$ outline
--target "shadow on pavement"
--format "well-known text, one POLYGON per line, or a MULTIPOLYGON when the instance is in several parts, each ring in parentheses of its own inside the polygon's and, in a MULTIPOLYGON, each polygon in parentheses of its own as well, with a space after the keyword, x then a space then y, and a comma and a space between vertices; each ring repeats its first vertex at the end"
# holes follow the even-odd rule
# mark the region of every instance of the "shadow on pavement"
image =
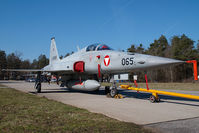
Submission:
MULTIPOLYGON (((105 95, 105 93, 104 89, 102 89, 95 91, 92 92, 88 91, 82 91, 74 90, 66 88, 62 88, 58 89, 42 89, 44 90, 40 92, 43 93, 73 93, 80 93, 96 95, 105 95)), ((159 95, 159 96, 161 100, 160 102, 172 103, 177 104, 183 105, 194 106, 199 107, 199 104, 184 103, 181 103, 184 101, 192 101, 197 102, 199 103, 199 100, 188 99, 184 98, 169 96, 163 95, 159 95), (165 100, 177 100, 175 101, 163 101, 165 100), (183 101, 181 102, 177 102, 179 101, 183 101)), ((118 90, 119 94, 122 94, 124 97, 129 98, 133 98, 145 100, 149 100, 149 98, 151 94, 152 93, 146 93, 140 92, 138 93, 134 91, 126 90, 118 90)), ((36 94, 38 93, 31 91, 33 92, 29 92, 29 93, 36 94)))
MULTIPOLYGON (((159 95, 159 96, 161 100, 160 102, 172 103, 177 104, 187 105, 194 106, 198 106, 199 108, 199 104, 193 104, 185 103, 177 102, 178 101, 192 101, 197 102, 199 103, 199 100, 189 99, 177 97, 163 95, 159 95), (166 100, 176 100, 176 102, 175 101, 163 101, 166 100)), ((149 100, 149 98, 151 95, 151 93, 147 93, 139 92, 139 93, 127 90, 119 90, 119 93, 126 97, 130 98, 134 98, 139 99, 149 100)))

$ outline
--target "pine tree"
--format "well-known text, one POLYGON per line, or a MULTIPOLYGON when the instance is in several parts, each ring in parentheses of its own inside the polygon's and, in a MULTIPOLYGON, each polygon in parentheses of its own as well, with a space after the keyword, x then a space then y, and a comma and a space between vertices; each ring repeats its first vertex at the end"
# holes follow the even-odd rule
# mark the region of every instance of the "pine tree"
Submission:
POLYGON ((2 69, 6 69, 7 65, 6 55, 5 51, 2 51, 0 50, 0 79, 4 79, 4 72, 1 71, 2 69))

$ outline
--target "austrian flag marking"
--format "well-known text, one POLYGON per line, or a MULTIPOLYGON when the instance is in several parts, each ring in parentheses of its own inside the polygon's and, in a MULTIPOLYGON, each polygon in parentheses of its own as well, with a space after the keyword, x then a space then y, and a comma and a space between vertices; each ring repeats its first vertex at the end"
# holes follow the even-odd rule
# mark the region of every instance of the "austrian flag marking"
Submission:
POLYGON ((110 59, 109 55, 106 55, 104 58, 104 65, 107 66, 110 64, 110 59))

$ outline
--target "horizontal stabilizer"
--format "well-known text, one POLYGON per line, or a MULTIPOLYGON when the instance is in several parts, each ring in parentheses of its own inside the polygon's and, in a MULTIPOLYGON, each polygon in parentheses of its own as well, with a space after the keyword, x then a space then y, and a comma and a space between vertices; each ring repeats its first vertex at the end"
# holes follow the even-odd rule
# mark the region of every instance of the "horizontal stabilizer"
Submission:
POLYGON ((2 69, 2 71, 8 71, 21 72, 43 72, 43 70, 41 69, 2 69))
POLYGON ((64 70, 60 69, 56 70, 46 69, 3 69, 0 71, 11 72, 66 72, 70 73, 74 71, 71 70, 64 70))

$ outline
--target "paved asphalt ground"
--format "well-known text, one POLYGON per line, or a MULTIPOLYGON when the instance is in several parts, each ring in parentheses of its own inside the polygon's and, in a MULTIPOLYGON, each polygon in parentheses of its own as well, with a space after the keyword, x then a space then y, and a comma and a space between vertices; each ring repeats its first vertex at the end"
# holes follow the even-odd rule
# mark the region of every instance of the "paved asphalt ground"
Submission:
MULTIPOLYGON (((71 91, 66 88, 62 88, 54 84, 49 85, 46 83, 42 83, 42 93, 37 94, 35 95, 44 96, 50 99, 53 99, 60 102, 89 110, 89 111, 97 113, 101 113, 105 115, 122 121, 131 122, 142 125, 148 128, 153 128, 154 130, 161 131, 167 133, 199 133, 199 101, 195 100, 191 100, 167 96, 160 96, 161 100, 161 103, 150 103, 148 99, 151 94, 143 93, 138 93, 133 91, 127 90, 119 90, 119 93, 127 98, 122 99, 118 99, 108 98, 104 95, 104 91, 103 87, 97 92, 87 92, 71 91)), ((0 83, 9 87, 25 92, 35 94, 34 83, 29 83, 22 81, 0 81, 0 83)), ((199 95, 199 90, 198 92, 194 91, 175 91, 178 92, 199 95)))

